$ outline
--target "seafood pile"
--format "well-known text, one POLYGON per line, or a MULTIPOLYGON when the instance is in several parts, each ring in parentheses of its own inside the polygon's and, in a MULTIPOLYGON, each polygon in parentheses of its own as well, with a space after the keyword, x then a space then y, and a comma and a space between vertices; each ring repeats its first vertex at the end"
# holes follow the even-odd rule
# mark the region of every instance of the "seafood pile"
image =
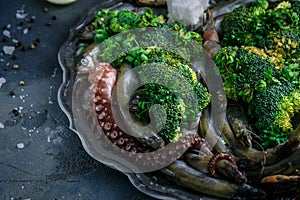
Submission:
MULTIPOLYGON (((255 91, 250 86, 234 93, 239 98, 233 98, 227 87, 228 76, 223 75, 220 68, 225 64, 225 72, 231 75, 236 73, 229 67, 235 60, 238 48, 251 53, 260 51, 251 44, 247 50, 244 46, 229 48, 230 38, 216 28, 212 10, 208 10, 202 30, 190 31, 178 22, 166 23, 165 16, 153 14, 152 9, 146 8, 142 14, 129 10, 114 11, 107 9, 96 11, 92 23, 82 29, 79 35, 78 48, 75 57, 78 62, 76 71, 78 75, 86 74, 89 83, 88 92, 89 111, 94 119, 97 138, 107 138, 107 143, 117 149, 123 157, 128 157, 128 162, 136 163, 150 174, 155 174, 158 182, 163 179, 180 187, 185 188, 195 194, 199 193, 212 197, 232 199, 233 198, 258 199, 274 197, 297 197, 300 190, 300 178, 298 170, 300 166, 300 124, 297 118, 299 109, 297 102, 299 88, 293 91, 295 102, 294 113, 288 117, 295 118, 291 123, 290 132, 280 141, 275 140, 267 143, 264 139, 269 134, 260 134, 258 129, 251 127, 254 119, 249 119, 245 111, 268 85, 286 83, 275 75, 270 82, 258 80, 259 84, 255 84, 255 91), (209 87, 199 69, 192 61, 194 52, 198 55, 207 55, 206 59, 214 60, 225 83, 224 95, 219 94, 216 98, 225 105, 225 114, 222 120, 221 134, 213 128, 212 101, 215 98, 206 87, 209 87), (189 103, 189 95, 195 95, 196 102, 189 103), (155 27, 155 31, 149 32, 150 27, 155 27), (176 38, 175 46, 169 45, 176 38), (180 94, 175 95, 171 93, 179 90, 180 94), (167 50, 179 49, 175 53, 167 50), (127 73, 136 69, 135 73, 127 73), (135 28, 135 32, 129 31, 135 28), (159 64, 159 68, 153 67, 159 64), (158 103, 161 107, 155 107, 158 103)), ((275 58, 276 66, 283 66, 286 62, 293 66, 294 72, 299 72, 299 56, 285 58, 285 63, 275 58)), ((286 38, 287 50, 299 46, 294 40, 286 38)), ((256 13, 265 13, 267 2, 260 0, 257 4, 265 7, 264 11, 257 9, 256 13)), ((280 9, 288 4, 287 2, 276 7, 280 9)), ((294 4, 299 15, 300 5, 294 4)), ((294 83, 298 84, 296 76, 292 76, 294 83)), ((272 53, 278 57, 279 50, 272 53)), ((286 42, 281 39, 276 45, 286 42)), ((239 73, 234 80, 240 80, 239 73)), ((153 1, 154 6, 161 1, 153 1)), ((230 23, 225 17, 224 22, 230 23)))

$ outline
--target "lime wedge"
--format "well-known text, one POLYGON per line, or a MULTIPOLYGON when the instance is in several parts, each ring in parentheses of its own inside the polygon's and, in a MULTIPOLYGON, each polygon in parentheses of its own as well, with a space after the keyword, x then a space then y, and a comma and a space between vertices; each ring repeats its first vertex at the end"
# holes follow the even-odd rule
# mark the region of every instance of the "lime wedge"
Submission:
POLYGON ((58 5, 65 5, 70 4, 75 2, 77 0, 47 0, 48 2, 58 5))

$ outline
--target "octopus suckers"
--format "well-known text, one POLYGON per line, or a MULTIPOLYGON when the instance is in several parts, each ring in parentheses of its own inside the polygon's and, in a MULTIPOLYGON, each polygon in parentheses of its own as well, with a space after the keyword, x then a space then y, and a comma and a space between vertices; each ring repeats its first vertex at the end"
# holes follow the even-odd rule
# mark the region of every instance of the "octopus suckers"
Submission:
POLYGON ((111 123, 109 122, 105 122, 104 127, 103 125, 104 130, 108 131, 109 130, 111 129, 111 123))
POLYGON ((106 114, 103 110, 100 114, 99 112, 98 118, 99 120, 103 120, 105 118, 106 114))

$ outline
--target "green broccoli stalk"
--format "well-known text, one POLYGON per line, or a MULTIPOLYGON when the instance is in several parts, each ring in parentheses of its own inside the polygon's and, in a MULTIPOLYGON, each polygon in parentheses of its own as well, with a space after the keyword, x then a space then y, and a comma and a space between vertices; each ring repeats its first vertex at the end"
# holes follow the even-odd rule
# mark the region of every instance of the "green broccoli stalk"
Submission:
POLYGON ((261 132, 261 136, 264 146, 268 147, 280 144, 286 141, 287 138, 293 129, 291 122, 293 116, 300 111, 300 90, 288 82, 282 82, 281 84, 269 85, 264 91, 256 93, 256 94, 253 100, 250 104, 249 108, 250 116, 254 119, 256 128, 261 132))
POLYGON ((214 59, 217 67, 223 79, 224 83, 225 91, 228 98, 237 101, 241 99, 249 104, 253 97, 256 92, 265 90, 267 85, 279 82, 276 77, 275 66, 262 51, 253 47, 244 47, 240 48, 227 46, 219 50, 214 59))

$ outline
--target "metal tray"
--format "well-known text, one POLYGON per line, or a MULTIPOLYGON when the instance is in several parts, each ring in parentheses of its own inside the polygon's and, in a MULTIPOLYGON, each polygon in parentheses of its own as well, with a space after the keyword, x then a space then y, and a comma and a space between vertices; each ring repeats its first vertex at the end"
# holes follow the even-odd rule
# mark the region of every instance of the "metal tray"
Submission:
MULTIPOLYGON (((88 86, 83 84, 79 85, 75 83, 86 78, 87 77, 77 77, 76 68, 77 61, 75 55, 79 43, 78 35, 82 29, 92 22, 94 15, 94 11, 106 8, 119 10, 124 9, 137 9, 135 10, 144 9, 141 7, 135 7, 129 3, 125 3, 120 0, 110 0, 100 3, 96 3, 87 9, 78 22, 70 29, 68 38, 61 47, 58 54, 58 59, 63 72, 63 81, 58 92, 58 100, 61 108, 67 116, 69 120, 69 128, 77 134, 81 141, 83 146, 87 153, 95 159, 117 170, 120 168, 120 164, 102 147, 93 141, 97 140, 96 136, 89 131, 77 130, 74 119, 74 111, 73 109, 74 103, 72 99, 74 90, 78 90, 78 87, 83 87, 88 88, 88 86)), ((160 175, 155 172, 143 173, 125 173, 132 184, 143 193, 155 198, 162 199, 218 199, 216 198, 197 193, 167 181, 154 180, 153 176, 160 175)), ((254 1, 252 0, 237 0, 223 8, 219 8, 213 9, 214 15, 220 18, 225 14, 232 11, 234 9, 239 6, 254 1)), ((88 127, 88 123, 89 116, 83 112, 82 119, 80 120, 87 121, 86 127, 88 127)), ((160 13, 166 12, 165 8, 154 8, 154 12, 160 13)), ((87 102, 85 101, 87 95, 84 93, 79 93, 84 97, 82 102, 82 108, 87 102)))

